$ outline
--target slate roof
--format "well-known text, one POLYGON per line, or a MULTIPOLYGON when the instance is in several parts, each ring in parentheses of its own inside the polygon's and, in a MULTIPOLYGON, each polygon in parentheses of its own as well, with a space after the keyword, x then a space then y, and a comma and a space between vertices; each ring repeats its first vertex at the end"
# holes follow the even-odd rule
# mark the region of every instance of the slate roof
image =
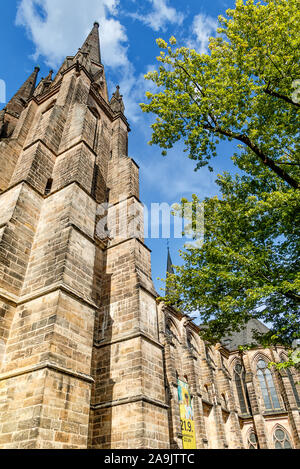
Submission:
POLYGON ((253 330, 262 333, 267 333, 269 330, 262 322, 256 319, 251 319, 247 324, 244 329, 239 332, 236 332, 229 336, 225 337, 222 341, 222 345, 230 351, 236 350, 239 346, 243 346, 252 343, 256 343, 253 337, 253 330))

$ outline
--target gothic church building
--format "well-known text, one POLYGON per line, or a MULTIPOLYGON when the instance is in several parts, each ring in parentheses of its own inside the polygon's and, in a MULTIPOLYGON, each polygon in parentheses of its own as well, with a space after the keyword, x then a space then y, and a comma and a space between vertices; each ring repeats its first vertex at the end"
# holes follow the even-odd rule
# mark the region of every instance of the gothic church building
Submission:
MULTIPOLYGON (((198 327, 184 314, 158 301, 152 281, 150 252, 143 240, 143 207, 139 197, 139 167, 128 155, 128 123, 119 89, 109 98, 99 42, 99 26, 96 22, 90 34, 75 56, 67 57, 55 78, 52 72, 37 85, 38 67, 0 113, 0 449, 53 449, 184 448, 211 449, 300 448, 299 392, 295 370, 279 372, 267 369, 267 362, 285 360, 288 354, 280 347, 270 350, 258 349, 240 354, 234 339, 213 347, 200 340, 198 327), (100 230, 103 214, 98 208, 108 203, 109 228, 115 236, 103 236, 106 227, 100 230), (120 225, 130 226, 134 223, 124 237, 120 225), (181 403, 179 389, 184 391, 186 404, 181 403), (182 408, 189 412, 184 418, 182 408)), ((250 325, 237 341, 248 339, 252 327, 264 327, 258 323, 250 325)))

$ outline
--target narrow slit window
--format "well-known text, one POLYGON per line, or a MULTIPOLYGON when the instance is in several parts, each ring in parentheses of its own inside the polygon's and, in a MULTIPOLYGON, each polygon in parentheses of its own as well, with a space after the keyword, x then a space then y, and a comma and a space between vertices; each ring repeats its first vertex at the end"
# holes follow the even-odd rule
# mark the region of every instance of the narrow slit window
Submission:
POLYGON ((53 179, 48 179, 45 190, 45 195, 49 195, 52 189, 53 181, 53 179))

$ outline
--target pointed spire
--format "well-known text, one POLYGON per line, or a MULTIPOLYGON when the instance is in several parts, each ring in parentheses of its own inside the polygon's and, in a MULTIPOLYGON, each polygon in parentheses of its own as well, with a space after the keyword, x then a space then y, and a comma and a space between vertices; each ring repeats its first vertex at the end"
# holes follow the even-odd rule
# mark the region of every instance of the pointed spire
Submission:
POLYGON ((15 115, 18 117, 24 109, 26 104, 29 99, 33 96, 36 85, 37 77, 40 70, 40 67, 35 67, 33 72, 12 98, 9 102, 6 107, 6 111, 15 115))
POLYGON ((38 96, 42 95, 44 93, 49 89, 52 84, 53 81, 52 80, 53 70, 50 70, 49 73, 46 78, 44 78, 42 77, 40 82, 36 88, 34 94, 35 97, 38 96))
MULTIPOLYGON (((168 248, 167 265, 167 272, 166 277, 168 278, 169 273, 170 275, 175 273, 174 270, 171 258, 169 244, 169 239, 168 241, 168 245, 167 250, 168 248)), ((172 293, 172 288, 168 283, 166 290, 166 296, 170 295, 171 291, 172 293)))
POLYGON ((52 69, 48 72, 50 73, 48 75, 44 80, 48 82, 52 82, 52 76, 54 72, 52 69))
POLYGON ((114 96, 117 98, 115 99, 119 99, 123 96, 120 95, 120 87, 118 84, 116 87, 116 93, 115 91, 114 96))
POLYGON ((91 61, 97 63, 97 64, 101 64, 100 40, 99 35, 99 23, 95 21, 93 28, 80 50, 83 54, 88 53, 91 61))
POLYGON ((168 249, 167 266, 167 274, 174 274, 174 271, 172 262, 170 253, 170 249, 168 245, 168 249))
POLYGON ((109 102, 106 82, 104 68, 101 62, 100 42, 99 33, 99 23, 95 22, 93 27, 90 33, 81 48, 78 49, 77 53, 73 56, 67 56, 52 82, 54 86, 62 77, 66 71, 75 67, 76 73, 79 77, 83 68, 91 76, 94 89, 104 98, 106 102, 109 102))
POLYGON ((112 109, 115 113, 119 113, 120 112, 124 114, 125 108, 123 100, 123 96, 120 93, 120 87, 121 86, 117 85, 116 90, 113 94, 110 104, 112 109))

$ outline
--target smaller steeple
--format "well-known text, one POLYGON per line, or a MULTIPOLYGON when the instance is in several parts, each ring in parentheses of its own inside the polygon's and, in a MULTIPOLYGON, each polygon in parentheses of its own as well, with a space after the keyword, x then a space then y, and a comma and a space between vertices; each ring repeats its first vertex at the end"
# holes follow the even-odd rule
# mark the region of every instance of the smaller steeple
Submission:
POLYGON ((50 87, 53 82, 52 80, 53 70, 50 70, 49 73, 46 78, 42 78, 40 82, 36 88, 34 94, 34 96, 39 96, 46 92, 50 87))
POLYGON ((54 72, 52 69, 48 72, 50 73, 48 75, 44 80, 48 82, 52 82, 52 76, 54 72))
POLYGON ((123 100, 123 96, 120 93, 120 87, 121 86, 117 85, 116 90, 113 94, 110 103, 112 109, 115 113, 119 113, 120 112, 124 114, 125 108, 123 100))
POLYGON ((16 117, 19 117, 29 99, 33 96, 36 85, 37 77, 40 70, 40 67, 35 67, 33 72, 25 82, 20 88, 16 94, 14 95, 6 106, 6 112, 8 112, 16 117))
MULTIPOLYGON (((168 245, 167 250, 168 248, 167 263, 167 269, 166 278, 168 278, 168 275, 171 275, 175 273, 174 270, 171 258, 170 250, 169 246, 169 242, 168 240, 168 245)), ((166 296, 170 295, 171 291, 169 284, 166 289, 166 296)))
POLYGON ((22 112, 25 108, 28 101, 33 95, 35 90, 37 78, 40 69, 39 67, 35 67, 33 72, 8 103, 0 113, 0 138, 8 138, 12 135, 18 120, 22 112))
POLYGON ((167 264, 167 274, 174 274, 174 271, 172 262, 170 253, 170 249, 168 245, 168 249, 167 264))

